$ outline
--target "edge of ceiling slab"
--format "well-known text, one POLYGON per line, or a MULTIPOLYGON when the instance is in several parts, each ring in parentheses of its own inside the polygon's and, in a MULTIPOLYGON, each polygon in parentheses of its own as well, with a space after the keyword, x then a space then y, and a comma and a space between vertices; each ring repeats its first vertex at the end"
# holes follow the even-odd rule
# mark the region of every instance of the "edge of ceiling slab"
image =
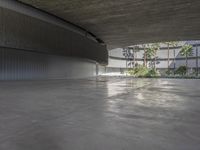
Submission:
POLYGON ((71 22, 60 17, 46 11, 38 8, 26 3, 22 2, 18 0, 16 0, 17 2, 25 6, 36 10, 48 15, 57 19, 71 26, 72 26, 79 31, 82 35, 84 34, 85 36, 89 36, 88 35, 94 40, 99 43, 103 45, 106 45, 104 41, 95 35, 95 34, 84 28, 71 22), (80 32, 81 30, 82 32, 82 33, 80 32))

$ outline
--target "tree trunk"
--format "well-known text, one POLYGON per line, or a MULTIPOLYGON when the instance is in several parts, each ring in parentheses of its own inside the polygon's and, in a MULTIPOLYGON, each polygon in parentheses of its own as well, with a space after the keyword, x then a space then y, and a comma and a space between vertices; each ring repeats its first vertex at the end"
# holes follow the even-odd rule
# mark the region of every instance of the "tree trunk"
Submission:
POLYGON ((173 50, 174 54, 174 74, 175 76, 176 64, 176 60, 175 56, 176 58, 175 53, 175 49, 173 50))
POLYGON ((154 69, 156 69, 156 53, 155 51, 154 58, 154 69))
POLYGON ((128 68, 127 67, 128 67, 127 62, 127 58, 126 60, 126 77, 127 75, 128 68))
POLYGON ((136 64, 137 62, 137 51, 135 54, 136 64))
POLYGON ((169 71, 169 43, 168 45, 168 73, 169 71))
POLYGON ((134 50, 134 59, 133 68, 135 68, 135 61, 136 57, 135 59, 136 52, 134 50))
POLYGON ((144 65, 146 68, 146 50, 144 50, 144 65))
POLYGON ((198 76, 198 71, 199 73, 198 69, 199 71, 198 67, 199 69, 198 64, 198 45, 196 43, 196 76, 198 76))
POLYGON ((186 54, 186 75, 188 75, 188 56, 186 54))

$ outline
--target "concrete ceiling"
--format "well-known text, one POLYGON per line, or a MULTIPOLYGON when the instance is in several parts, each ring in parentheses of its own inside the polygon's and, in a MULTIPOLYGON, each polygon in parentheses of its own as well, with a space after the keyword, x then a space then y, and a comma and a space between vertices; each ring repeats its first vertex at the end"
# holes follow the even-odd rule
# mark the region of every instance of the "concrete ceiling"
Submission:
POLYGON ((20 1, 55 15, 73 23, 91 32, 101 39, 107 44, 109 49, 142 43, 175 40, 191 40, 200 39, 200 0, 20 0, 20 1))

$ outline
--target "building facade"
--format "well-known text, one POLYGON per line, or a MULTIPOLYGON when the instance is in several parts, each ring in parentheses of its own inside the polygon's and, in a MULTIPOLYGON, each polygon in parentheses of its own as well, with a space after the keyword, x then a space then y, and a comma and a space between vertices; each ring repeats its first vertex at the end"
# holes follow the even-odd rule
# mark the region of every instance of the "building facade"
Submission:
MULTIPOLYGON (((171 70, 175 70, 181 66, 185 66, 186 64, 186 58, 180 54, 181 49, 183 45, 188 44, 192 45, 193 47, 192 53, 188 58, 188 70, 191 72, 195 70, 198 70, 200 66, 200 59, 199 61, 200 55, 199 49, 200 45, 200 41, 180 41, 182 42, 177 42, 177 44, 175 47, 171 46, 168 48, 167 44, 160 44, 160 49, 157 51, 156 56, 156 61, 155 66, 158 70, 163 71, 168 69, 168 61, 169 63, 169 69, 171 70)), ((135 59, 135 64, 143 65, 144 63, 144 49, 142 45, 138 45, 139 49, 139 51, 135 53, 134 53, 132 57, 126 58, 124 55, 123 49, 121 48, 114 49, 109 51, 109 63, 107 67, 107 72, 122 72, 128 68, 133 68, 133 62, 135 59)), ((153 59, 148 59, 147 62, 147 67, 151 67, 153 59)))

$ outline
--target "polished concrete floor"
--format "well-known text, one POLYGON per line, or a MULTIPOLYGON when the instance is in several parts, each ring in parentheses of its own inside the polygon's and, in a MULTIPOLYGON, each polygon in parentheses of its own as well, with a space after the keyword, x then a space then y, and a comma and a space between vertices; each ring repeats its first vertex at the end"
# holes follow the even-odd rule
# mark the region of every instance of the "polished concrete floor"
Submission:
POLYGON ((162 79, 135 79, 113 78, 115 77, 105 78, 102 77, 97 79, 67 80, 31 81, 0 81, 0 150, 200 150, 200 80, 162 79))

